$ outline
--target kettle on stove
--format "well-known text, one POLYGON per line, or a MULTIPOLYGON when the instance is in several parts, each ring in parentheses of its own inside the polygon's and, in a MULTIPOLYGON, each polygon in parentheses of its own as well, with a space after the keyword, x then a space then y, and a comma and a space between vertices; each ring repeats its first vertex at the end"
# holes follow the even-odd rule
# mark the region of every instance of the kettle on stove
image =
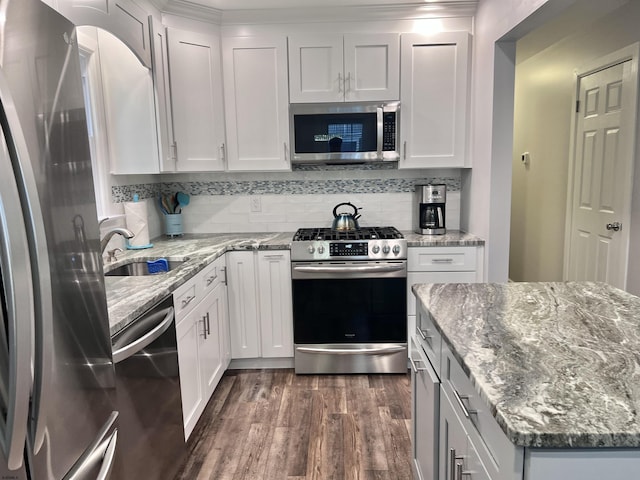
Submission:
POLYGON ((334 219, 331 228, 334 230, 338 230, 342 231, 349 230, 357 230, 360 228, 358 224, 357 220, 360 216, 357 212, 361 209, 348 202, 338 204, 334 207, 333 212, 334 219), (338 208, 342 206, 348 206, 353 209, 353 213, 338 213, 338 208))

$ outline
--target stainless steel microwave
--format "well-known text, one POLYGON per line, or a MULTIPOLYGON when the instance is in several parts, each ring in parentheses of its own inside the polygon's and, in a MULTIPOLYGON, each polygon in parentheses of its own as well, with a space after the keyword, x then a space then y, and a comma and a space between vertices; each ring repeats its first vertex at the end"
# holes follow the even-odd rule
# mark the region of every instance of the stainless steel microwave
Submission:
POLYGON ((387 161, 397 161, 399 157, 399 102, 383 103, 361 103, 292 104, 290 104, 290 139, 292 163, 311 163, 342 164, 387 161))

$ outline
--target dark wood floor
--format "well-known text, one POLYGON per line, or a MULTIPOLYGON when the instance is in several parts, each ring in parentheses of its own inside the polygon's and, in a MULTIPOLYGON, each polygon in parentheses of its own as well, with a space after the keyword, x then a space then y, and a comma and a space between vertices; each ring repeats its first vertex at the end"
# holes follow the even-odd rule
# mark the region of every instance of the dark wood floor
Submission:
POLYGON ((411 476, 410 451, 410 377, 406 375, 327 375, 319 376, 297 375, 291 370, 239 370, 226 372, 189 441, 189 456, 176 479, 243 480, 301 480, 305 479, 340 480, 409 480, 411 476))

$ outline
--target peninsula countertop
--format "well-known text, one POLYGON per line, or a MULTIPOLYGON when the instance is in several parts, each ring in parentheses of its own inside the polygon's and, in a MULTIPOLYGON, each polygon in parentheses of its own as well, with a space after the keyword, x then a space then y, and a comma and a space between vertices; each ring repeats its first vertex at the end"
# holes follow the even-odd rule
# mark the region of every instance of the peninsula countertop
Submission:
POLYGON ((456 284, 433 284, 413 285, 413 291, 421 304, 431 315, 445 342, 468 375, 480 397, 485 401, 502 429, 515 445, 541 448, 640 447, 640 298, 602 283, 584 282, 560 283, 456 284))

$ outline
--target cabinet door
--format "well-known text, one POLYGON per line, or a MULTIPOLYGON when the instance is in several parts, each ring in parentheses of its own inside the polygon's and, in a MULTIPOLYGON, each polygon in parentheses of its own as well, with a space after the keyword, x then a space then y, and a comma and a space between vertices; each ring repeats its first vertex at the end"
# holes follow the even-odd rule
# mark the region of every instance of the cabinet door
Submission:
POLYGON ((166 35, 166 30, 158 19, 149 17, 152 42, 152 65, 154 96, 156 111, 156 122, 157 126, 160 163, 160 171, 165 172, 175 171, 176 167, 175 147, 174 143, 171 106, 166 35))
POLYGON ((429 361, 410 336, 411 342, 411 360, 412 368, 411 372, 412 388, 412 454, 414 471, 419 480, 437 480, 438 476, 439 408, 439 402, 440 382, 429 361))
POLYGON ((200 337, 203 333, 202 322, 199 322, 197 309, 179 322, 176 327, 178 357, 179 363, 180 381, 185 439, 188 438, 196 423, 205 404, 204 395, 202 388, 199 357, 200 337))
POLYGON ((326 102, 344 102, 344 86, 343 37, 339 35, 323 35, 310 35, 290 36, 288 40, 289 50, 289 95, 291 103, 326 102))
POLYGON ((292 291, 290 257, 289 251, 259 251, 258 256, 258 273, 261 337, 262 357, 293 357, 292 291))
POLYGON ((113 34, 125 43, 148 69, 152 67, 151 56, 149 25, 146 12, 130 0, 57 0, 57 10, 78 26, 87 25, 99 27, 113 34))
POLYGON ((220 338, 221 325, 225 317, 225 310, 222 295, 224 292, 224 285, 218 284, 214 289, 202 302, 199 312, 201 318, 197 320, 202 322, 203 334, 200 338, 199 357, 202 386, 206 403, 215 389, 224 371, 223 366, 220 338))
POLYGON ((217 35, 188 32, 172 28, 167 28, 169 70, 174 138, 176 145, 177 160, 176 169, 180 171, 224 171, 223 153, 224 149, 224 119, 219 39, 217 35))
POLYGON ((474 445, 470 438, 468 438, 468 460, 467 462, 468 470, 463 478, 467 480, 492 480, 474 445))
POLYGON ((228 171, 274 171, 291 169, 288 150, 289 126, 287 86, 287 61, 286 38, 279 36, 257 37, 225 38, 223 42, 224 88, 228 142, 227 154, 228 171))
POLYGON ((469 49, 470 37, 466 32, 451 32, 433 35, 403 34, 401 40, 401 134, 402 150, 398 168, 453 167, 469 166, 466 160, 468 96, 469 49))
POLYGON ((260 358, 260 332, 257 307, 256 272, 253 252, 227 252, 227 282, 229 306, 229 314, 232 358, 236 359, 243 358, 260 358))
POLYGON ((344 36, 344 71, 345 81, 344 88, 346 101, 376 101, 399 100, 400 90, 400 38, 398 34, 353 34, 344 36))
POLYGON ((467 435, 461 420, 456 412, 451 400, 442 387, 440 393, 440 452, 439 461, 440 479, 447 480, 457 480, 462 477, 460 471, 464 472, 468 471, 467 452, 467 435))

